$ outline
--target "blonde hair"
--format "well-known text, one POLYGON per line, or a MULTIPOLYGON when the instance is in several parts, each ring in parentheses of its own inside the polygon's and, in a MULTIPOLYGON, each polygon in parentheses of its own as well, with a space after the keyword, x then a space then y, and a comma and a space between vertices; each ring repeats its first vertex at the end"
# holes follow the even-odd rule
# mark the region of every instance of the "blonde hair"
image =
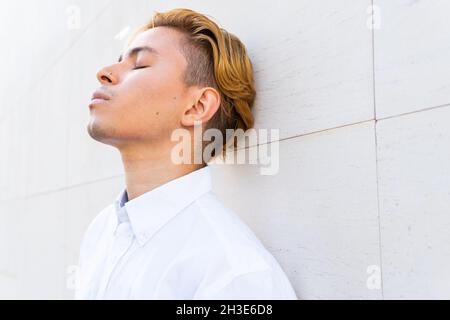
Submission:
MULTIPOLYGON (((208 86, 217 89, 221 97, 221 103, 219 108, 212 118, 207 122, 204 129, 214 128, 220 130, 224 138, 221 152, 225 152, 225 146, 230 137, 226 134, 226 129, 239 129, 246 130, 254 126, 254 118, 251 111, 254 103, 256 94, 253 76, 253 68, 244 45, 237 37, 219 26, 206 16, 192 10, 183 8, 178 8, 165 12, 155 12, 151 20, 136 30, 130 41, 139 33, 155 27, 164 26, 173 28, 181 32, 185 35, 181 48, 187 62, 186 72, 184 76, 185 81, 188 86, 208 86)), ((207 143, 203 143, 204 148, 207 143)))

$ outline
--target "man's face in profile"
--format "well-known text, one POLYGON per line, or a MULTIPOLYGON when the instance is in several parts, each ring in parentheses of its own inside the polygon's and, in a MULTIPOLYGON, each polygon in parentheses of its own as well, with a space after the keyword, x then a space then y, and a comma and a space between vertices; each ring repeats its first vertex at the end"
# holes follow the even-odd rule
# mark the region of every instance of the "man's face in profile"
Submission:
POLYGON ((187 62, 180 49, 183 34, 173 29, 165 27, 155 27, 137 35, 117 62, 100 70, 96 75, 102 86, 94 94, 94 98, 89 106, 91 117, 87 130, 93 139, 119 147, 129 142, 162 143, 169 141, 172 130, 181 126, 180 121, 187 105, 191 104, 192 95, 184 82, 184 74, 187 66, 187 62))

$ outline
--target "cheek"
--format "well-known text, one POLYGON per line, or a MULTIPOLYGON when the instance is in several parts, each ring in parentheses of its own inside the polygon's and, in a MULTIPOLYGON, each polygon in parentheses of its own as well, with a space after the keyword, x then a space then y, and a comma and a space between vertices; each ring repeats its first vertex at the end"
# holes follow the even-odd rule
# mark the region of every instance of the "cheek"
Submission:
POLYGON ((146 75, 144 71, 140 74, 131 76, 125 80, 120 91, 124 99, 120 103, 133 108, 146 106, 153 110, 171 107, 175 103, 179 102, 179 84, 172 80, 164 76, 159 76, 158 73, 150 72, 146 75))
POLYGON ((147 75, 146 77, 135 75, 136 76, 126 78, 114 91, 114 95, 110 103, 103 105, 98 105, 92 112, 92 127, 100 128, 111 135, 125 137, 132 139, 136 139, 149 138, 161 141, 170 141, 171 134, 174 129, 180 127, 181 114, 183 106, 180 88, 174 85, 173 82, 156 79, 147 75))
POLYGON ((150 116, 150 118, 156 118, 168 120, 175 120, 178 116, 178 111, 183 109, 184 98, 183 94, 185 89, 181 82, 173 80, 173 78, 166 75, 160 77, 156 72, 147 74, 137 75, 125 83, 121 90, 123 93, 123 98, 121 102, 122 107, 130 112, 132 112, 138 116, 150 116))

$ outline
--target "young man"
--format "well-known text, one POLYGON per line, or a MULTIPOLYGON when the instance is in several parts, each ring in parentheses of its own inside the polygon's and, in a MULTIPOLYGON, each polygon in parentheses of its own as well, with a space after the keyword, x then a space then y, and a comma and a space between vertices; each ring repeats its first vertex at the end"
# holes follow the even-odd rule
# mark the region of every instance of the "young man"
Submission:
MULTIPOLYGON (((77 288, 75 297, 79 299, 296 299, 295 293, 279 264, 234 212, 222 205, 211 190, 210 169, 203 158, 200 164, 192 161, 180 164, 173 160, 172 150, 178 142, 171 139, 172 132, 180 128, 192 133, 196 124, 200 123, 204 129, 216 128, 225 134, 225 129, 247 129, 253 126, 252 108, 255 97, 252 68, 244 46, 235 36, 222 29, 205 16, 187 9, 177 9, 162 13, 156 13, 151 21, 138 30, 118 62, 101 69, 97 75, 101 86, 94 94, 89 106, 91 117, 87 130, 93 139, 116 147, 121 154, 124 167, 126 187, 112 204, 99 213, 88 227, 81 245, 77 288)), ((194 153, 192 149, 183 152, 194 153)))

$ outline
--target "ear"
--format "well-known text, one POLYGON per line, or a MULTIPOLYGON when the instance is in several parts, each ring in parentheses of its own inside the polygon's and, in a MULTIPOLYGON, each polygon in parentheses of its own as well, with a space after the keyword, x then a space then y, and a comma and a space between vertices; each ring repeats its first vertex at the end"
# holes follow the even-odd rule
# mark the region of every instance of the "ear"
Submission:
POLYGON ((187 107, 180 122, 185 126, 194 126, 194 121, 201 121, 202 124, 206 123, 217 111, 220 106, 220 96, 219 92, 215 89, 211 87, 206 87, 200 89, 196 96, 198 96, 191 105, 187 107))

